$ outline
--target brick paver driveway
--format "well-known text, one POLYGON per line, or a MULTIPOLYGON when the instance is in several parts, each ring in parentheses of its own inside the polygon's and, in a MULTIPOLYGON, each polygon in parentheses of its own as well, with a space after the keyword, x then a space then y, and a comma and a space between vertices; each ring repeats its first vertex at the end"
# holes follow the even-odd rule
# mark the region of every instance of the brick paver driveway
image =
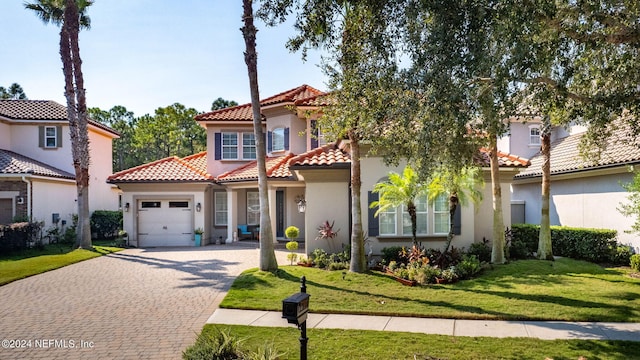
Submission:
MULTIPOLYGON (((87 261, 18 281, 0 287, 0 338, 3 342, 0 351, 0 359, 180 359, 182 351, 192 343, 234 279, 242 270, 257 266, 259 253, 256 248, 233 244, 208 246, 199 248, 131 249, 87 261)), ((285 253, 277 252, 279 263, 284 264, 285 253)))

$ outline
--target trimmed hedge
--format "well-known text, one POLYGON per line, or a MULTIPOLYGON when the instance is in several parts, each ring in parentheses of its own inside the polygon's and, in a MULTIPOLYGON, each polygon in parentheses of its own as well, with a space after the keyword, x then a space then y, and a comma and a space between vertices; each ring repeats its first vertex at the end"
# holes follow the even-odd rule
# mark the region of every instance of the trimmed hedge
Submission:
POLYGON ((111 239, 116 237, 119 231, 123 226, 123 216, 121 211, 96 210, 92 213, 90 221, 91 232, 96 234, 98 239, 111 239))
POLYGON ((42 225, 39 223, 19 222, 21 223, 15 223, 8 225, 0 225, 0 254, 6 254, 24 250, 34 246, 38 245, 37 236, 40 232, 42 225))
MULTIPOLYGON (((595 263, 618 262, 618 249, 617 234, 616 230, 600 229, 574 228, 559 226, 551 226, 552 249, 554 255, 589 261, 595 263)), ((517 224, 512 226, 512 241, 521 241, 525 243, 528 250, 533 252, 537 252, 539 232, 539 225, 525 224, 517 224)))

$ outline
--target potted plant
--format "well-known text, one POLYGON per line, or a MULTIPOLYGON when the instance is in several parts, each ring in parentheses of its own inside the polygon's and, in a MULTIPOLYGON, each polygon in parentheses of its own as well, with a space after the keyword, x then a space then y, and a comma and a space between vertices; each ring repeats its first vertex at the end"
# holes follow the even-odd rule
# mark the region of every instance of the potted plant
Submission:
POLYGON ((201 227, 194 229, 195 239, 195 246, 199 247, 200 245, 201 247, 202 235, 204 231, 201 227))
POLYGON ((307 267, 312 267, 313 265, 313 260, 309 257, 301 256, 297 264, 300 266, 307 267))

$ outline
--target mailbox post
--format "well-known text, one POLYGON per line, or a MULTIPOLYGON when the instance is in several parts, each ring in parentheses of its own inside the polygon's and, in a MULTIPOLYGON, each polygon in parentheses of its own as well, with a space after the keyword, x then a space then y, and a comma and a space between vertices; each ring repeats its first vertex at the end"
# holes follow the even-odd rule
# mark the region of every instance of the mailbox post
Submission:
POLYGON ((282 315, 283 318, 287 319, 288 323, 297 325, 301 332, 301 337, 299 338, 300 344, 300 360, 307 360, 307 344, 308 340, 306 332, 306 323, 310 296, 306 292, 306 278, 302 275, 301 282, 301 291, 283 300, 282 315))

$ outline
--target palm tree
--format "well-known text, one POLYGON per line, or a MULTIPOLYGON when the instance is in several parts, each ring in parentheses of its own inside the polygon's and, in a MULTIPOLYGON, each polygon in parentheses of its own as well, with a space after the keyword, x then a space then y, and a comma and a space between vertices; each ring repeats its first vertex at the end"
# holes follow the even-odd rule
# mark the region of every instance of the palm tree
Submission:
POLYGON ((416 233, 417 233, 417 213, 415 201, 421 195, 426 195, 428 191, 428 185, 419 181, 418 175, 414 171, 411 166, 406 166, 402 175, 394 172, 389 173, 388 182, 380 182, 375 185, 373 191, 379 194, 379 200, 371 203, 369 207, 373 208, 378 207, 378 209, 373 216, 378 216, 378 214, 390 208, 395 208, 405 204, 410 217, 412 233, 412 239, 414 247, 418 245, 416 233))
POLYGON ((541 152, 543 156, 542 170, 541 199, 541 219, 537 257, 542 260, 554 260, 552 248, 549 211, 550 203, 550 146, 551 124, 549 116, 544 116, 541 131, 541 152))
POLYGON ((259 268, 263 271, 274 271, 278 269, 277 258, 276 260, 273 243, 273 237, 269 206, 266 165, 266 150, 265 137, 262 130, 262 121, 259 94, 257 67, 256 38, 257 30, 253 22, 253 17, 252 0, 243 0, 243 18, 244 26, 242 31, 246 46, 245 57, 249 78, 253 119, 253 126, 255 134, 257 153, 258 180, 260 203, 260 257, 259 268))
POLYGON ((445 248, 437 261, 438 264, 442 258, 448 251, 454 235, 454 215, 457 209, 460 204, 464 205, 470 200, 475 204, 479 203, 482 199, 482 193, 479 189, 484 188, 484 183, 482 178, 479 174, 479 168, 475 167, 464 168, 459 171, 454 171, 445 169, 434 173, 431 181, 428 187, 428 198, 431 203, 444 194, 449 196, 449 205, 450 225, 445 248))
POLYGON ((88 123, 86 101, 78 39, 80 28, 90 28, 90 19, 85 14, 87 8, 93 4, 93 0, 38 0, 37 2, 25 4, 25 8, 35 11, 37 16, 46 23, 50 22, 61 27, 60 34, 60 51, 65 82, 65 93, 72 149, 73 162, 75 171, 78 200, 78 221, 77 244, 80 248, 92 248, 90 225, 88 189, 89 183, 89 154, 88 123))

